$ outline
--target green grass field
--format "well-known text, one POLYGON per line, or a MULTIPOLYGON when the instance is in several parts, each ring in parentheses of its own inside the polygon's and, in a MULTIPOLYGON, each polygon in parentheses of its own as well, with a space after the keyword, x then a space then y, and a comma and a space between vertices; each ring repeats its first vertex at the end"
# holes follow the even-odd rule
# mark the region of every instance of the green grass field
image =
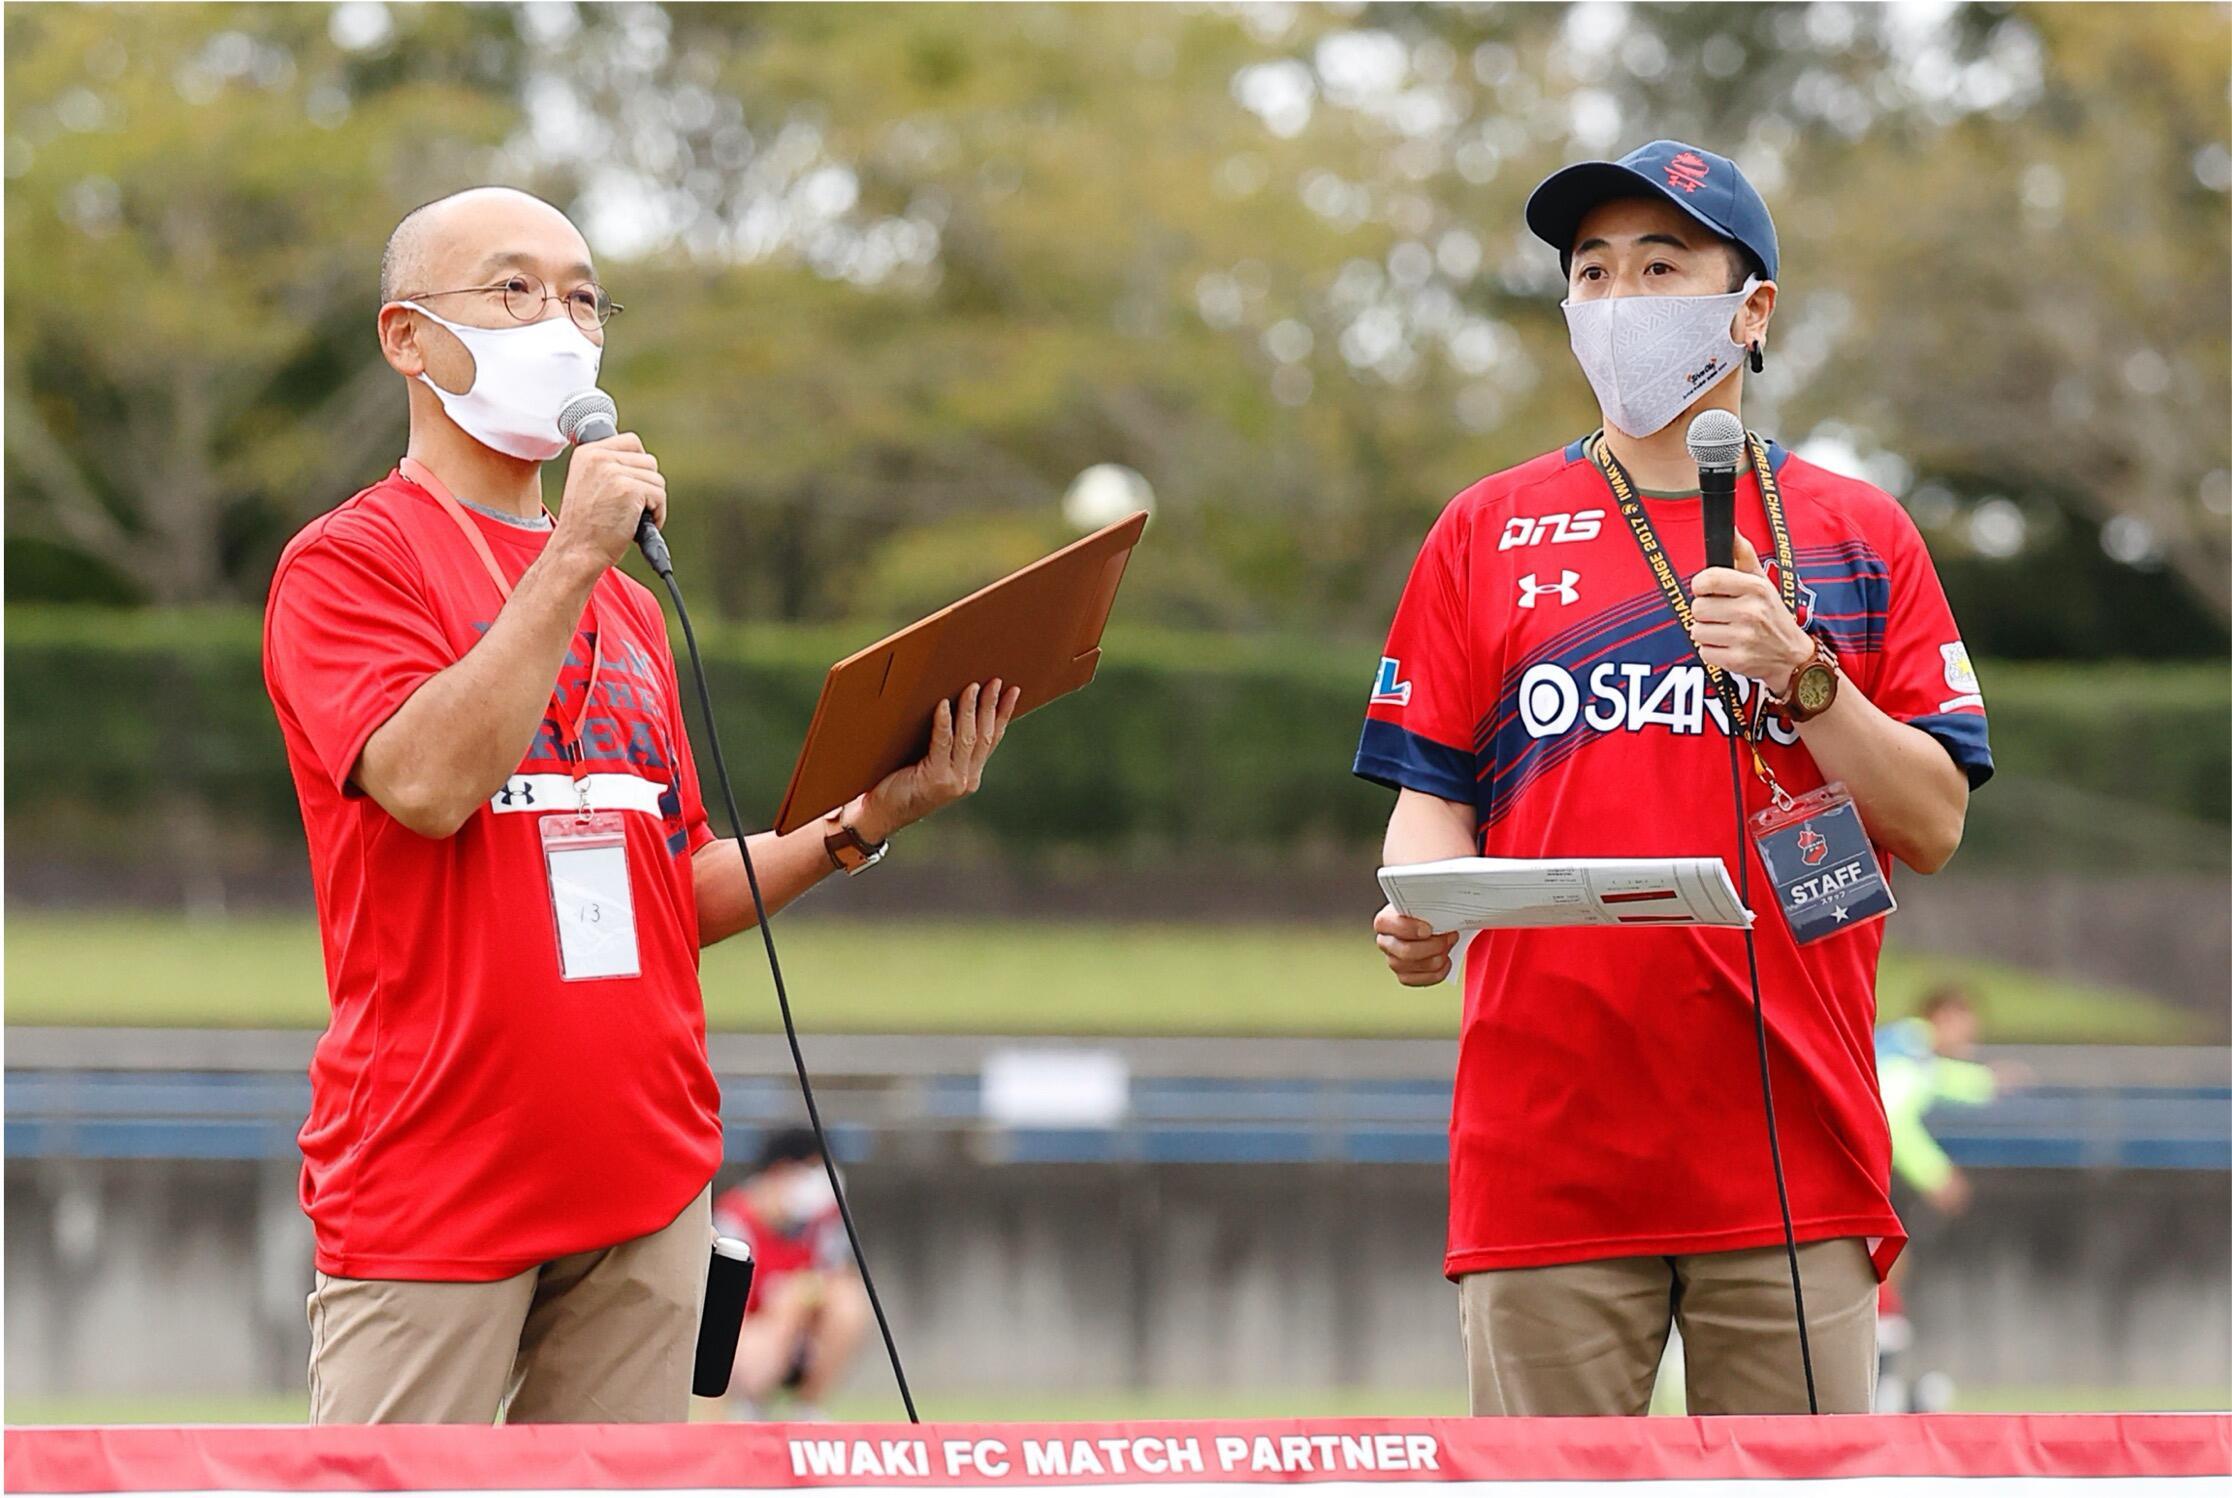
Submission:
MULTIPOLYGON (((1181 1390, 917 1390, 919 1412, 931 1421, 1120 1421, 1199 1418, 1236 1419, 1459 1416, 1465 1413, 1464 1390, 1454 1385, 1439 1389, 1181 1390)), ((224 1396, 156 1395, 6 1399, 5 1419, 8 1425, 202 1424, 294 1424, 306 1420, 307 1402, 301 1394, 224 1396)), ((2007 1387, 1963 1389, 1957 1405, 1961 1410, 2006 1413, 2215 1410, 2232 1407, 2232 1389, 2165 1387, 2075 1389, 2007 1387)), ((868 1368, 828 1412, 837 1419, 869 1421, 901 1421, 904 1413, 877 1369, 868 1368)), ((697 1401, 696 1419, 721 1418, 712 1402, 697 1401)))
MULTIPOLYGON (((777 934, 797 1018, 805 1031, 1088 1034, 1280 1034, 1344 1036, 1453 1035, 1459 1006, 1456 988, 1404 989, 1387 977, 1367 934, 1330 927, 896 921, 877 923, 812 918, 779 920, 777 934)), ((319 1028, 327 1009, 317 933, 307 915, 200 922, 165 916, 15 913, 5 925, 6 1022, 13 1024, 319 1028)), ((1998 964, 1893 953, 1884 962, 1879 996, 1886 1016, 1904 1012, 1929 983, 1960 978, 1979 994, 1993 1041, 2168 1043, 2193 1038, 2193 1017, 2144 995, 2044 978, 1998 964)), ((708 952, 704 972, 708 1021, 715 1030, 768 1031, 779 1025, 759 940, 747 933, 708 952)))

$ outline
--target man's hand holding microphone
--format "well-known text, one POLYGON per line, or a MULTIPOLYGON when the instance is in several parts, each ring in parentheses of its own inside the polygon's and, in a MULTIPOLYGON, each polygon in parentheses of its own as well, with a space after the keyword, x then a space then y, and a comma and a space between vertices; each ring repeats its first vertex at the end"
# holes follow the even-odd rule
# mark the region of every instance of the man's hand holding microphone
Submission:
POLYGON ((595 562, 598 572, 620 561, 635 540, 640 519, 648 513, 656 526, 664 523, 667 501, 665 482, 656 458, 647 452, 636 433, 623 432, 578 445, 572 453, 551 545, 568 555, 595 562))
MULTIPOLYGON (((575 445, 575 459, 569 470, 564 500, 569 511, 578 481, 595 486, 595 492, 612 494, 631 515, 627 536, 605 560, 606 567, 618 561, 629 540, 638 545, 655 571, 672 581, 672 564, 659 529, 664 524, 666 505, 664 478, 636 435, 617 431, 617 406, 605 392, 591 387, 569 398, 556 420, 561 434, 575 445), (587 455, 606 454, 626 472, 607 475, 601 456, 592 475, 582 478, 581 467, 587 455), (646 486, 639 491, 628 480, 643 480, 646 486)), ((607 515, 601 503, 585 521, 591 538, 604 538, 603 525, 618 515, 607 515)))

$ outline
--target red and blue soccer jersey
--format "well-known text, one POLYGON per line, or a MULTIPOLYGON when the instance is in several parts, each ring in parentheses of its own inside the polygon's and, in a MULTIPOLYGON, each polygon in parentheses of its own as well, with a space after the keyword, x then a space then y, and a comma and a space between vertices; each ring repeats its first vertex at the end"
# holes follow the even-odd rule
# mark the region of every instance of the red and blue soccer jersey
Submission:
MULTIPOLYGON (((1774 901, 1755 850, 1735 829, 1722 705, 1582 441, 1478 482, 1451 502, 1428 536, 1397 609, 1354 766, 1363 778, 1472 806, 1480 854, 1515 858, 1701 856, 1751 860, 1759 966, 1781 1143, 1799 1240, 1867 1237, 1882 1271, 1904 1239, 1888 1199, 1889 1139, 1874 1070, 1875 974, 1884 929, 1879 921, 1799 947, 1774 901)), ((1604 1258, 1736 1250, 1782 1241, 1763 1120, 1742 932, 1695 928, 1484 931, 1470 946, 1452 1121, 1448 1275, 1604 1258)), ((1829 639, 1851 690, 1938 740, 1976 786, 1992 773, 1982 696, 1921 536, 1892 497, 1769 445, 1800 578, 1800 613, 1829 639)), ((1684 580, 1704 567, 1698 500, 1644 498, 1647 515, 1684 580)), ((1795 730, 1777 725, 1760 749, 1781 783, 1796 796, 1824 781, 1795 730)), ((1737 524, 1773 569, 1773 547, 1755 476, 1746 468, 1737 487, 1737 524)), ((1746 768, 1746 816, 1767 804, 1767 791, 1746 768)))

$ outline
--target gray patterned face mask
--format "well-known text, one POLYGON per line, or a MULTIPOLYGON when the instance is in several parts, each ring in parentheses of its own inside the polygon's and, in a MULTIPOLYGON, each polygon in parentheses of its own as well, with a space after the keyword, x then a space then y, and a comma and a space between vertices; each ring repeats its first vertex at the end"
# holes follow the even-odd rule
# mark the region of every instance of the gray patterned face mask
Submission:
POLYGON ((1669 425, 1690 404, 1738 367, 1744 351, 1730 337, 1735 313, 1759 282, 1750 276, 1737 292, 1704 296, 1639 295, 1562 303, 1574 352, 1609 424, 1634 437, 1646 437, 1669 425))

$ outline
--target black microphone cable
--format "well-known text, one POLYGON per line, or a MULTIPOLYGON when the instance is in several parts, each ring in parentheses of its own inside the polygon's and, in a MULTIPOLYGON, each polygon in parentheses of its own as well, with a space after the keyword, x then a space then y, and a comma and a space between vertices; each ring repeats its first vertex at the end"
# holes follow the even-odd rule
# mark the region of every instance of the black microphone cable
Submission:
MULTIPOLYGON (((1748 971, 1756 1049, 1769 1148, 1792 1286, 1797 1332, 1810 1414, 1819 1415, 1819 1410, 1787 1182, 1781 1153, 1770 1079, 1769 1058, 1753 924, 1746 924, 1743 934, 1748 971)), ((1751 909, 1745 801, 1739 742, 1743 735, 1742 724, 1731 721, 1728 739, 1734 803, 1739 900, 1746 911, 1751 909)), ((1764 690, 1755 683, 1753 691, 1764 690)))
MULTIPOLYGON (((634 539, 646 560, 665 585, 682 624, 713 762, 732 836, 739 847, 786 1037, 808 1116, 856 1263, 868 1296, 909 1422, 920 1423, 896 1344, 872 1276, 812 1089, 774 943, 769 916, 725 764, 706 675, 693 626, 662 536, 647 509, 639 518, 634 539)), ((591 387, 568 399, 555 422, 564 438, 576 444, 613 437, 617 428, 616 402, 604 391, 591 387)))
POLYGON ((672 598, 684 633, 715 772, 732 836, 739 847, 789 1049, 807 1112, 839 1210, 854 1260, 858 1266, 909 1422, 920 1423, 897 1346, 866 1259, 854 1219, 818 1109, 789 1002, 766 907, 725 764, 706 675, 694 629, 662 540, 647 513, 638 527, 638 541, 672 598))

